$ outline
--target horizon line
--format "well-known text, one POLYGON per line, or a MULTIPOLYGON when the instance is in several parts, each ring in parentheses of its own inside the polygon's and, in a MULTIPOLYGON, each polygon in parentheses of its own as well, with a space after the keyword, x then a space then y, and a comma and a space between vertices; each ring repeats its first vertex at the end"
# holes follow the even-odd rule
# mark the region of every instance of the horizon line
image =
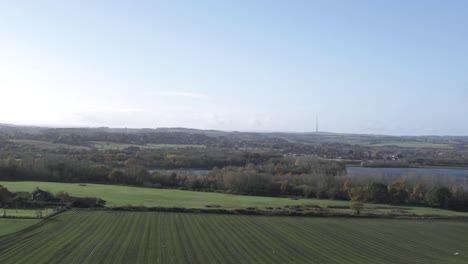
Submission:
POLYGON ((371 133, 345 132, 317 131, 296 131, 274 130, 228 130, 208 128, 179 127, 157 127, 153 128, 149 127, 135 127, 113 126, 79 126, 53 125, 39 124, 37 125, 21 124, 1 123, 0 121, 0 126, 21 127, 49 128, 56 129, 104 129, 102 128, 111 129, 122 129, 141 130, 148 129, 152 130, 165 129, 183 129, 192 130, 209 131, 213 131, 231 133, 247 133, 270 134, 278 133, 283 134, 314 134, 318 135, 322 134, 349 135, 356 135, 379 136, 402 137, 468 137, 468 135, 447 135, 449 134, 439 135, 422 134, 416 135, 406 135, 402 134, 396 135, 387 134, 371 133))

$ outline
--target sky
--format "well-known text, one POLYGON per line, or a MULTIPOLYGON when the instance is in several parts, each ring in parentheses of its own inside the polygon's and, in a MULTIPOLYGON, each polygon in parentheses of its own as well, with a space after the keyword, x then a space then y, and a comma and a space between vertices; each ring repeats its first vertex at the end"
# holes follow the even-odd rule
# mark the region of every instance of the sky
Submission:
POLYGON ((0 123, 69 127, 117 127, 140 128, 172 127, 248 131, 285 131, 298 132, 315 131, 315 119, 319 118, 319 131, 400 135, 468 135, 468 1, 386 1, 240 0, 102 1, 86 0, 74 1, 0 0, 0 123))

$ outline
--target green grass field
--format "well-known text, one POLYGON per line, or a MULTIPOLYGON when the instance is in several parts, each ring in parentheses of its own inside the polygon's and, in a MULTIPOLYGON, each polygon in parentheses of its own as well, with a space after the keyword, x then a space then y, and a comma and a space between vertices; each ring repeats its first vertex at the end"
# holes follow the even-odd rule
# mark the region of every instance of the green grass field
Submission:
POLYGON ((89 147, 83 146, 71 145, 67 144, 55 143, 47 141, 31 140, 23 140, 19 139, 21 140, 8 140, 11 142, 18 144, 20 144, 32 146, 43 149, 56 149, 60 148, 77 149, 89 149, 89 147))
POLYGON ((16 219, 0 218, 0 237, 6 235, 14 233, 24 229, 38 223, 41 220, 37 219, 16 219))
POLYGON ((366 219, 277 217, 202 214, 87 211, 73 211, 60 214, 34 227, 0 239, 0 263, 200 263, 412 263, 416 264, 441 263, 468 263, 468 222, 449 221, 366 219))
MULTIPOLYGON (((31 217, 33 218, 37 216, 37 214, 38 210, 28 209, 5 209, 6 216, 13 217, 31 217)), ((44 209, 40 211, 42 212, 42 214, 44 217, 48 215, 48 214, 52 214, 52 210, 50 209, 44 209)), ((4 209, 0 209, 0 215, 3 215, 4 209)))
MULTIPOLYGON (((206 205, 219 205, 223 208, 230 209, 252 207, 257 207, 261 209, 268 207, 279 207, 299 205, 317 205, 322 207, 333 206, 341 206, 345 207, 349 206, 349 201, 342 201, 315 199, 302 199, 294 200, 287 198, 281 198, 250 196, 235 195, 207 192, 199 192, 165 189, 157 189, 136 187, 94 184, 78 184, 62 183, 40 182, 8 182, 2 181, 0 184, 14 192, 22 191, 27 192, 31 192, 37 187, 44 190, 50 191, 54 194, 60 191, 68 192, 71 196, 88 197, 98 197, 107 201, 107 206, 124 206, 126 205, 156 207, 206 208, 206 205)), ((365 208, 383 208, 389 210, 396 209, 400 210, 402 209, 412 214, 425 215, 464 216, 468 216, 468 213, 464 213, 423 207, 414 207, 406 206, 402 207, 378 204, 366 204, 365 208)))
POLYGON ((173 149, 188 148, 203 148, 206 146, 202 145, 197 145, 175 144, 151 144, 141 145, 131 144, 119 143, 105 142, 93 141, 95 142, 91 142, 95 148, 102 150, 113 149, 117 149, 119 150, 130 147, 138 147, 142 149, 156 149, 169 148, 173 149))
MULTIPOLYGON (((115 149, 119 150, 130 147, 138 147, 144 149, 159 149, 168 148, 172 149, 189 148, 204 148, 204 145, 199 145, 177 144, 151 144, 141 145, 120 143, 104 142, 94 141, 90 142, 92 146, 100 150, 104 150, 115 149)), ((86 146, 71 145, 67 144, 55 143, 47 141, 33 140, 26 140, 21 139, 17 140, 8 140, 11 142, 18 144, 27 145, 43 149, 56 149, 60 148, 77 149, 90 149, 90 147, 86 146)))
POLYGON ((363 143, 363 145, 370 146, 380 147, 381 146, 396 146, 406 148, 435 148, 448 149, 454 147, 450 144, 434 143, 427 142, 411 141, 386 141, 388 142, 376 143, 363 143))
POLYGON ((60 191, 68 192, 71 196, 90 197, 99 197, 107 201, 107 206, 123 206, 127 205, 142 206, 152 206, 194 208, 204 208, 208 205, 218 204, 225 208, 258 207, 296 205, 312 204, 323 206, 346 206, 350 204, 345 201, 339 201, 312 199, 304 199, 294 200, 287 198, 280 198, 249 196, 235 195, 207 192, 199 192, 168 189, 160 189, 137 187, 96 184, 78 184, 43 182, 9 182, 1 181, 0 184, 14 192, 20 191, 31 192, 37 187, 44 190, 50 191, 54 194, 60 191))

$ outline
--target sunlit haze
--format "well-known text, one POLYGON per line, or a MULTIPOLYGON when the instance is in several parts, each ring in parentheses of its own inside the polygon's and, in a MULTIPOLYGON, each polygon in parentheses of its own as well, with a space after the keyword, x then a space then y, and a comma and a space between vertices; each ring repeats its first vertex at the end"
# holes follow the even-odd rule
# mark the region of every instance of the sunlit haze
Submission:
POLYGON ((320 131, 403 135, 468 135, 468 95, 468 1, 254 1, 111 1, 0 1, 0 123, 54 126, 99 126, 140 128, 173 127, 251 131, 314 131, 318 115, 320 131))

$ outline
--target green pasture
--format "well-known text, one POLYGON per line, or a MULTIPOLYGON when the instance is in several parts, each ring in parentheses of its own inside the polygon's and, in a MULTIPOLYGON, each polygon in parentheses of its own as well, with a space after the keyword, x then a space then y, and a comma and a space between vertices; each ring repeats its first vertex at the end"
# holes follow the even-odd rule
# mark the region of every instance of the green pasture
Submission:
MULTIPOLYGON (((93 141, 89 144, 94 147, 101 150, 121 150, 125 148, 132 147, 138 147, 144 149, 170 149, 193 148, 204 148, 204 145, 177 144, 148 144, 144 145, 132 144, 118 143, 97 141, 93 141)), ((47 141, 33 140, 19 139, 17 140, 8 140, 11 142, 18 144, 26 145, 43 149, 56 149, 60 148, 77 149, 90 149, 90 147, 86 146, 72 145, 68 144, 56 143, 47 141)))
POLYGON ((413 141, 385 141, 387 142, 375 143, 366 142, 368 143, 361 143, 361 144, 369 146, 379 147, 384 146, 395 146, 405 148, 433 148, 448 149, 454 147, 450 144, 434 143, 427 142, 413 141))
POLYGON ((76 149, 80 150, 81 149, 89 149, 89 147, 85 146, 73 145, 67 144, 55 143, 47 141, 33 140, 28 140, 21 139, 17 140, 8 140, 11 142, 18 144, 26 145, 43 149, 56 149, 61 148, 76 149))
MULTIPOLYGON (((323 207, 335 206, 344 207, 349 207, 349 201, 343 201, 320 199, 298 199, 267 197, 235 195, 210 192, 200 192, 166 189, 160 189, 137 187, 96 184, 80 184, 64 183, 42 182, 15 182, 1 181, 0 184, 14 192, 31 192, 37 187, 55 194, 60 191, 68 192, 71 196, 86 197, 96 197, 104 199, 107 203, 106 206, 124 206, 129 205, 136 206, 159 207, 202 208, 206 208, 207 205, 218 205, 226 209, 230 209, 252 207, 263 209, 267 207, 280 207, 300 205, 315 205, 323 207)), ((390 210, 403 210, 411 214, 424 215, 459 216, 468 216, 468 213, 464 213, 423 207, 399 206, 375 204, 366 204, 364 207, 369 209, 376 208, 390 210)))
MULTIPOLYGON (((23 209, 19 208, 19 209, 12 208, 6 209, 0 208, 0 216, 3 216, 4 212, 7 217, 29 217, 33 218, 37 217, 38 210, 32 209, 23 209)), ((48 208, 46 209, 41 209, 42 215, 44 217, 53 213, 52 209, 48 208)))
POLYGON ((24 229, 33 225, 39 222, 41 220, 37 219, 18 219, 4 218, 0 218, 0 237, 6 235, 14 233, 24 229))
POLYGON ((121 150, 130 147, 137 147, 143 149, 160 149, 169 148, 173 149, 188 148, 202 148, 206 147, 203 145, 199 145, 177 144, 147 144, 143 145, 131 144, 120 143, 106 142, 92 141, 94 142, 91 142, 95 148, 102 150, 121 150))

